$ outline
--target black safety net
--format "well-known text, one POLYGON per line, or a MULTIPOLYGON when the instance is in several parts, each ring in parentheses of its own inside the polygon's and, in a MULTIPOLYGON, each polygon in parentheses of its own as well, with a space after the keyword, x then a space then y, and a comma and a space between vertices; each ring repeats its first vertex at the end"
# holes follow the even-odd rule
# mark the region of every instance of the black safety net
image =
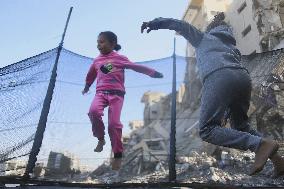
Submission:
MULTIPOLYGON (((86 57, 75 53, 63 48, 59 58, 56 80, 42 144, 32 176, 36 178, 62 180, 72 182, 89 182, 96 183, 112 181, 121 182, 132 179, 139 175, 156 174, 133 180, 133 182, 153 182, 167 180, 167 175, 170 147, 171 107, 173 68, 174 56, 135 63, 144 65, 163 73, 163 78, 153 78, 131 70, 125 70, 125 84, 126 92, 121 117, 121 121, 123 125, 123 141, 125 151, 123 157, 122 168, 119 173, 111 171, 110 164, 113 156, 108 135, 106 135, 106 145, 101 153, 93 152, 98 140, 93 137, 88 111, 96 92, 94 83, 88 94, 82 96, 86 75, 94 59, 86 57)), ((4 176, 24 174, 33 143, 44 101, 58 49, 56 48, 0 69, 0 175, 4 176)), ((240 175, 246 165, 241 165, 244 159, 254 159, 250 154, 242 155, 232 153, 227 149, 221 149, 203 142, 198 135, 199 116, 201 91, 202 85, 198 76, 195 58, 176 56, 176 77, 177 81, 176 96, 176 151, 177 169, 178 177, 189 182, 205 182, 214 179, 212 175, 219 175, 225 182, 235 174, 239 174, 239 178, 244 182, 251 182, 245 179, 245 174, 240 175)), ((243 56, 243 63, 251 75, 253 86, 251 105, 249 112, 250 120, 254 128, 262 132, 265 136, 276 139, 282 144, 283 138, 284 108, 283 81, 283 53, 281 49, 272 52, 243 56)), ((103 118, 107 134, 108 118, 108 112, 106 107, 103 118)), ((224 114, 224 126, 228 123, 224 114)), ((266 179, 264 174, 261 178, 266 179)))

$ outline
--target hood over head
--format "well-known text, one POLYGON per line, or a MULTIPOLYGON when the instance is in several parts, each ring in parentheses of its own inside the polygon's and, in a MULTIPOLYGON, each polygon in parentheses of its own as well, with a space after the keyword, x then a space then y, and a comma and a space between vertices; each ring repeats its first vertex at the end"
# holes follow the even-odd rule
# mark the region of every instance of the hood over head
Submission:
POLYGON ((236 45, 236 39, 234 37, 233 32, 231 27, 226 24, 227 25, 221 25, 214 28, 209 31, 208 34, 215 36, 219 38, 224 42, 226 43, 230 43, 234 45, 235 47, 236 45))

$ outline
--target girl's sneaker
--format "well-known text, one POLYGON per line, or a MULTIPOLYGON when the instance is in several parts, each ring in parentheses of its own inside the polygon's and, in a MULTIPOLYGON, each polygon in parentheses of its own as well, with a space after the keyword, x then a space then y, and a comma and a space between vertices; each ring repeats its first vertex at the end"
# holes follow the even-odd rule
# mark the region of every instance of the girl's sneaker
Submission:
POLYGON ((103 151, 103 147, 105 144, 105 140, 99 140, 97 145, 95 149, 94 150, 95 152, 99 152, 103 151))
POLYGON ((122 158, 113 158, 112 161, 111 165, 112 163, 112 170, 114 170, 118 171, 120 169, 122 162, 122 158))

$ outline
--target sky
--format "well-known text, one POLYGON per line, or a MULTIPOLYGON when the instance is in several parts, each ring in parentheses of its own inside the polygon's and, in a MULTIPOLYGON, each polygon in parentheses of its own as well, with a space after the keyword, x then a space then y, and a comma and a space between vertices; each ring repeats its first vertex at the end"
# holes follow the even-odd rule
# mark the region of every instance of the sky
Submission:
MULTIPOLYGON (((120 53, 125 55, 134 62, 138 62, 168 57, 173 54, 173 45, 174 37, 177 38, 176 54, 185 56, 186 42, 184 38, 175 35, 175 32, 167 30, 153 31, 149 34, 144 33, 140 34, 140 26, 145 21, 149 21, 157 17, 168 17, 181 19, 185 11, 190 0, 144 0, 142 1, 132 0, 42 0, 0 0, 0 42, 1 46, 0 57, 0 68, 51 49, 57 47, 61 39, 70 6, 73 6, 73 10, 67 31, 64 43, 64 48, 88 57, 96 57, 99 53, 96 47, 97 35, 102 31, 110 30, 117 34, 118 38, 118 42, 122 47, 120 53)), ((107 142, 107 150, 97 158, 104 158, 109 156, 110 145, 107 142)), ((93 153, 89 146, 83 148, 89 154, 93 153)), ((140 104, 141 93, 136 101, 140 104)), ((127 120, 123 116, 121 120, 127 120)), ((141 119, 142 115, 137 116, 141 119)))
MULTIPOLYGON (((169 17, 181 19, 190 0, 145 0, 141 1, 133 0, 86 0, 82 1, 76 0, 0 0, 0 21, 1 25, 0 36, 1 47, 0 56, 0 67, 5 66, 56 47, 60 42, 70 6, 74 7, 64 43, 64 47, 74 52, 90 57, 96 57, 98 54, 96 47, 97 36, 101 31, 110 30, 116 33, 118 37, 118 42, 122 47, 121 54, 127 55, 131 61, 142 61, 160 58, 170 56, 173 52, 173 39, 176 33, 167 30, 155 31, 149 34, 140 34, 140 27, 143 21, 149 21, 157 17, 169 17)), ((181 55, 185 55, 185 40, 179 36, 177 38, 177 54, 181 55)))

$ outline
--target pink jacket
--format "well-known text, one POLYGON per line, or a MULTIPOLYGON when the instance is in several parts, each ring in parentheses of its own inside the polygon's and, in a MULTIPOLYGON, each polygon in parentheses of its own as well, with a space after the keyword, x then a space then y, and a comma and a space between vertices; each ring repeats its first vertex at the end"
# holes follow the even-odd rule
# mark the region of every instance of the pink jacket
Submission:
POLYGON ((96 58, 95 58, 93 63, 90 68, 86 77, 86 82, 89 86, 93 84, 94 80, 97 79, 96 89, 97 91, 102 90, 116 90, 125 91, 124 82, 124 69, 131 69, 137 72, 143 73, 152 77, 154 76, 155 70, 152 69, 142 65, 136 64, 128 60, 128 58, 113 51, 113 52, 110 53, 106 55, 100 55, 96 58), (112 70, 108 73, 107 74, 103 73, 100 69, 101 65, 111 64, 112 66, 112 70))

